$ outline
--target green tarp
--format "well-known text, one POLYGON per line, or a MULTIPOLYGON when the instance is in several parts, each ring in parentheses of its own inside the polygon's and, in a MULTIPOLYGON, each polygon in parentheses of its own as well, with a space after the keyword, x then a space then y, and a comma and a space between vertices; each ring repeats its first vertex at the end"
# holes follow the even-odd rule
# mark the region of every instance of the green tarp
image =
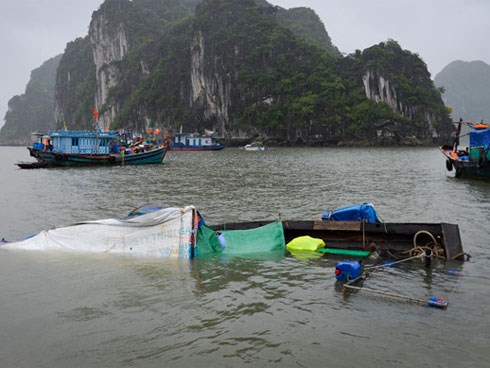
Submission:
POLYGON ((246 230, 227 230, 218 232, 224 236, 225 242, 225 246, 223 247, 215 231, 205 225, 201 226, 198 230, 196 253, 197 257, 215 254, 234 256, 274 252, 285 250, 285 241, 283 229, 281 222, 274 222, 258 228, 246 230))

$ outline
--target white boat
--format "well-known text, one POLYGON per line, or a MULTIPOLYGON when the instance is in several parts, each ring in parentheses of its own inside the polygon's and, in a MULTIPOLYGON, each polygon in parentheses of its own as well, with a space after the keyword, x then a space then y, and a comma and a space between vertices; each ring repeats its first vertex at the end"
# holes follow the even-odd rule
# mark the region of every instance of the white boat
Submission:
POLYGON ((266 148, 262 143, 256 142, 254 143, 248 144, 243 147, 239 148, 242 150, 247 151, 265 151, 266 149, 266 148))

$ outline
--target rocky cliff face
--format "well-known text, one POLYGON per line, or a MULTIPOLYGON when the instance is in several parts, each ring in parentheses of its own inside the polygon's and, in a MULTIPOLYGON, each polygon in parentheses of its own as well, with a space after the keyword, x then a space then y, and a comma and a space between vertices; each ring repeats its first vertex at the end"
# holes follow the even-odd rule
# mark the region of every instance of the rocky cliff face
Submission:
POLYGON ((433 136, 437 136, 437 131, 434 129, 433 124, 437 118, 434 113, 417 105, 410 105, 408 101, 404 101, 400 96, 396 88, 396 83, 392 83, 389 78, 384 76, 383 73, 376 69, 371 69, 366 71, 362 78, 363 86, 366 97, 379 103, 380 102, 387 104, 393 111, 410 120, 417 118, 422 118, 429 126, 430 131, 433 136))
POLYGON ((362 74, 362 84, 365 95, 368 99, 385 104, 393 111, 408 121, 415 122, 419 125, 415 130, 427 138, 434 138, 448 134, 446 127, 447 111, 442 101, 440 91, 436 89, 430 77, 425 64, 417 55, 401 49, 396 41, 389 40, 365 50, 362 54, 357 55, 360 65, 360 70, 362 74), (425 134, 420 130, 420 126, 424 126, 425 134))
POLYGON ((71 43, 67 47, 58 78, 56 104, 56 120, 58 127, 68 124, 86 128, 94 123, 88 108, 95 107, 99 112, 99 127, 107 130, 117 116, 123 106, 130 98, 136 84, 150 74, 147 58, 151 56, 137 50, 145 47, 155 39, 160 39, 162 31, 169 22, 187 16, 199 0, 106 0, 97 11, 93 13, 88 36, 76 46, 71 43), (134 63, 127 63, 127 57, 133 52, 132 57, 137 59, 138 67, 134 68, 134 63), (84 101, 85 113, 75 113, 81 110, 81 105, 76 106, 76 101, 84 101), (83 85, 83 97, 79 95, 80 90, 74 90, 73 85, 83 85), (76 60, 73 56, 78 50, 80 61, 76 60), (90 48, 89 58, 87 52, 90 48))
POLYGON ((398 98, 396 91, 394 87, 390 82, 390 80, 386 78, 376 70, 368 70, 362 78, 364 90, 366 97, 377 102, 383 102, 387 104, 395 111, 403 112, 403 106, 399 103, 398 98))
MULTIPOLYGON (((99 123, 105 130, 115 121, 124 105, 133 98, 128 91, 136 89, 136 85, 128 86, 128 80, 143 80, 151 75, 158 66, 147 60, 148 56, 137 50, 134 44, 134 34, 145 32, 143 25, 135 21, 141 14, 143 5, 147 9, 165 9, 165 17, 170 17, 168 8, 173 1, 157 0, 148 1, 108 0, 94 14, 90 24, 88 40, 92 51, 92 59, 90 63, 96 69, 93 78, 95 91, 92 104, 99 112, 99 123), (127 58, 132 52, 132 59, 139 59, 138 76, 128 76, 128 68, 134 70, 134 64, 128 67, 127 58), (125 90, 122 99, 118 90, 125 90)), ((187 62, 189 83, 185 83, 179 87, 181 109, 186 109, 200 115, 198 121, 212 121, 213 129, 218 129, 225 134, 227 130, 233 130, 233 119, 230 115, 230 109, 233 104, 233 95, 237 96, 235 83, 237 78, 236 71, 231 70, 224 59, 223 52, 215 50, 216 39, 211 41, 208 33, 197 26, 190 36, 189 45, 177 45, 190 48, 190 60, 180 62, 187 62)), ((334 47, 318 17, 309 9, 297 8, 289 12, 280 8, 274 8, 265 2, 260 3, 264 8, 263 12, 274 16, 276 12, 279 20, 295 29, 299 37, 317 37, 312 40, 322 47, 329 49, 338 54, 338 50, 334 47), (314 24, 317 29, 309 34, 305 26, 299 27, 301 19, 306 18, 310 25, 314 24)), ((58 126, 67 120, 74 120, 74 116, 67 110, 66 96, 70 89, 66 87, 71 82, 82 82, 71 78, 72 70, 65 71, 65 77, 60 79, 56 110, 58 126)), ((172 120, 164 111, 155 114, 168 122, 172 120)), ((185 5, 190 9, 199 1, 188 0, 185 5)), ((253 0, 249 0, 238 6, 244 7, 253 4, 253 0)), ((236 45, 235 51, 245 52, 242 45, 236 45)), ((180 3, 177 14, 185 14, 180 3)), ((137 114, 141 120, 145 112, 141 111, 137 114)), ((173 51, 165 48, 165 54, 173 51)), ((270 97, 266 96, 264 101, 270 101, 270 97)), ((230 134, 240 131, 238 127, 230 134)), ((159 42, 165 42, 165 35, 159 42)), ((225 18, 218 21, 227 23, 225 18)), ((166 23, 159 18, 160 23, 166 23)), ((214 28, 220 27, 219 23, 214 28)))
POLYGON ((109 128, 110 124, 115 118, 118 111, 118 105, 115 100, 107 106, 108 103, 109 91, 118 85, 123 74, 119 67, 118 62, 122 61, 129 49, 129 44, 125 26, 122 22, 117 24, 112 24, 111 19, 111 15, 106 13, 106 9, 102 9, 95 13, 90 24, 89 31, 89 35, 92 46, 93 55, 93 59, 95 66, 96 84, 97 88, 95 96, 95 107, 100 111, 104 105, 106 110, 100 115, 100 121, 101 125, 104 130, 109 128))
POLYGON ((5 116, 6 123, 0 130, 0 144, 11 145, 27 145, 31 143, 31 132, 46 132, 50 129, 54 128, 54 116, 53 112, 54 98, 54 89, 56 78, 56 71, 60 63, 61 55, 47 61, 40 67, 32 71, 30 80, 26 87, 25 93, 19 96, 15 96, 9 100, 8 106, 8 110, 5 116))
POLYGON ((444 97, 446 104, 452 108, 452 117, 455 122, 461 118, 465 121, 472 122, 478 122, 483 119, 486 123, 490 121, 490 66, 482 61, 473 61, 469 62, 461 61, 454 61, 445 67, 440 73, 436 75, 434 81, 437 86, 444 88, 444 97))
POLYGON ((79 38, 74 41, 67 44, 65 51, 60 61, 56 76, 55 99, 55 122, 56 128, 83 129, 94 129, 94 124, 91 114, 91 110, 95 105, 94 97, 96 92, 95 67, 93 62, 92 47, 88 36, 83 38, 79 38))
POLYGON ((210 55, 206 47, 203 33, 199 31, 195 35, 192 43, 191 50, 190 78, 191 82, 190 101, 190 108, 196 105, 203 110, 203 117, 207 120, 216 119, 216 124, 220 131, 226 131, 225 126, 229 119, 228 109, 231 104, 231 89, 232 91, 231 79, 225 72, 224 66, 216 56, 210 55))
POLYGON ((99 111, 99 128, 129 128, 142 131, 148 120, 174 131, 184 125, 186 130, 217 130, 226 137, 249 138, 256 135, 282 142, 302 142, 318 144, 335 144, 341 140, 365 138, 371 140, 376 137, 375 123, 381 120, 397 121, 407 135, 426 137, 439 134, 444 120, 444 106, 430 79, 426 66, 419 58, 390 41, 343 58, 331 43, 323 25, 312 10, 296 9, 289 11, 273 6, 261 0, 259 7, 254 0, 106 0, 94 14, 89 29, 89 35, 68 44, 59 66, 56 81, 55 111, 57 128, 92 129, 96 126, 91 113, 92 106, 99 111))

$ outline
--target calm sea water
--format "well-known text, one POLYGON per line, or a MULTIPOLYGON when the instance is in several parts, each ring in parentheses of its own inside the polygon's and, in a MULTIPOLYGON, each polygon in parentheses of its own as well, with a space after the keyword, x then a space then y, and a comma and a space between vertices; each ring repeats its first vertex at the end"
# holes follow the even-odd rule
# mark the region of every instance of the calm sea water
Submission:
POLYGON ((428 269, 415 262, 387 270, 367 280, 367 286, 423 298, 435 296, 450 300, 446 311, 360 293, 345 295, 336 286, 333 271, 337 259, 298 259, 284 256, 274 259, 220 259, 188 262, 46 252, 0 251, 0 367, 222 367, 360 367, 483 367, 488 365, 490 340, 490 182, 454 178, 447 175, 443 158, 436 148, 373 149, 279 148, 264 152, 245 152, 231 148, 218 152, 171 152, 162 165, 132 167, 19 170, 13 163, 29 159, 26 148, 0 147, 0 237, 12 240, 55 226, 79 221, 124 215, 135 207, 149 202, 176 206, 195 205, 209 223, 263 219, 319 219, 324 210, 366 201, 373 203, 382 219, 393 222, 447 222, 459 224, 465 250, 473 255, 469 262, 439 263, 428 269), (463 276, 449 275, 449 268, 456 268, 463 276))

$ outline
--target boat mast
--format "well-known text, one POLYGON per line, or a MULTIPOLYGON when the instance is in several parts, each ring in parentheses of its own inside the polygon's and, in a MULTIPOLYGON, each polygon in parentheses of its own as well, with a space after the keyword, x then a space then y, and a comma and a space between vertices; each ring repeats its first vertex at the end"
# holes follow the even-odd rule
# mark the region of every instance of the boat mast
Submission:
POLYGON ((94 151, 92 151, 96 154, 98 154, 98 132, 101 132, 101 128, 100 128, 98 120, 99 114, 96 108, 94 107, 92 110, 96 128, 96 132, 94 142, 94 151))
POLYGON ((460 137, 462 125, 463 121, 461 117, 458 123, 457 132, 457 134, 453 144, 453 151, 456 152, 460 142, 460 137))

